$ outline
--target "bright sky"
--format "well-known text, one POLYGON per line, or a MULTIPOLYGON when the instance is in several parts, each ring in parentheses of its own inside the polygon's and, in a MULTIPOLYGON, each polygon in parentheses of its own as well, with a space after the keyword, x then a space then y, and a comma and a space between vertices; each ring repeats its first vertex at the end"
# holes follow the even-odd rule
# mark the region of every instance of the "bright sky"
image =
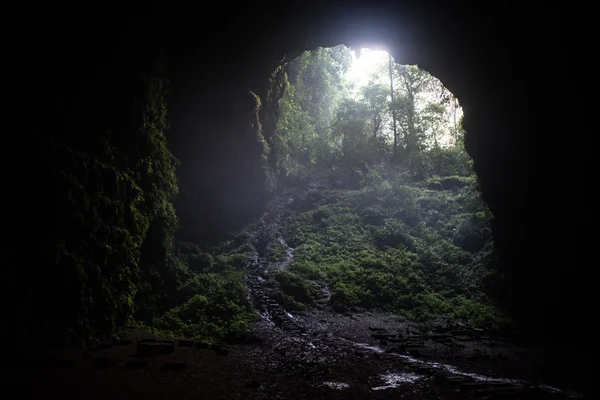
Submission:
MULTIPOLYGON (((347 73, 346 77, 350 83, 354 83, 354 88, 352 92, 352 96, 358 99, 361 95, 359 93, 360 88, 367 86, 372 78, 373 74, 379 71, 383 68, 387 71, 389 60, 389 53, 383 50, 373 50, 366 48, 362 48, 358 51, 352 49, 352 65, 347 73)), ((454 108, 447 106, 445 116, 448 123, 452 123, 454 115, 458 120, 462 115, 462 108, 458 108, 455 113, 451 113, 454 108)), ((385 85, 389 85, 389 76, 387 73, 379 74, 380 82, 385 85)), ((447 142, 450 138, 449 132, 445 132, 440 139, 442 143, 447 142)), ((386 127, 385 130, 390 130, 388 133, 391 135, 391 127, 386 127)), ((427 92, 421 95, 427 97, 427 92)), ((422 105, 427 104, 423 101, 422 105)))
POLYGON ((356 89, 367 85, 372 74, 382 65, 386 65, 389 61, 389 55, 386 51, 380 50, 372 50, 365 48, 361 48, 358 55, 356 50, 352 50, 352 58, 353 60, 352 65, 348 73, 348 78, 357 85, 356 89))

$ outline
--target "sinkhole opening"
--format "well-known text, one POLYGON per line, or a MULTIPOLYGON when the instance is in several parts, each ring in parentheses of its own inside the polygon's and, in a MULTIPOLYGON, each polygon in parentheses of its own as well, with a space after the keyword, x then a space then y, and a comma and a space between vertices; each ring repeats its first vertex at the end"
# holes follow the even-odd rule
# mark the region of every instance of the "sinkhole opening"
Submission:
POLYGON ((412 321, 426 322, 441 321, 505 330, 512 323, 500 310, 496 301, 502 277, 498 274, 490 224, 492 215, 482 199, 471 159, 464 148, 463 111, 459 101, 438 79, 416 65, 399 64, 385 50, 364 48, 354 49, 340 45, 306 51, 296 58, 283 61, 270 77, 267 95, 261 99, 261 139, 265 144, 265 163, 270 166, 277 189, 277 200, 286 213, 263 239, 266 259, 286 266, 277 270, 275 280, 281 291, 279 298, 286 309, 302 311, 318 305, 340 311, 385 310, 412 321))

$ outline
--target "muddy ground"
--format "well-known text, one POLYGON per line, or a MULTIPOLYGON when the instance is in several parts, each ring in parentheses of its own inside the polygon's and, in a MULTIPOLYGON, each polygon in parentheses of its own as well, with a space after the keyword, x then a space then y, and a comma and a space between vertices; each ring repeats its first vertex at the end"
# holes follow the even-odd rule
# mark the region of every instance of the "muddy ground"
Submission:
MULTIPOLYGON (((131 340, 118 343, 105 343, 94 349, 64 349, 32 355, 26 362, 18 363, 5 360, 4 365, 8 367, 3 373, 4 387, 11 395, 5 398, 118 399, 401 399, 481 399, 485 398, 532 399, 563 399, 576 397, 572 393, 550 389, 537 383, 497 379, 490 375, 472 374, 470 370, 427 362, 427 350, 420 357, 385 352, 385 346, 369 345, 371 330, 361 331, 361 321, 371 324, 383 316, 365 314, 329 322, 324 331, 287 331, 264 319, 257 324, 253 332, 254 343, 233 345, 227 348, 215 348, 185 340, 151 344, 167 348, 166 354, 152 354, 138 349, 139 343, 149 335, 131 331, 131 340), (336 335, 335 330, 346 323, 356 327, 349 339, 336 335)), ((474 370, 490 368, 481 362, 474 370)), ((454 365, 460 365, 460 356, 455 356, 454 365)))

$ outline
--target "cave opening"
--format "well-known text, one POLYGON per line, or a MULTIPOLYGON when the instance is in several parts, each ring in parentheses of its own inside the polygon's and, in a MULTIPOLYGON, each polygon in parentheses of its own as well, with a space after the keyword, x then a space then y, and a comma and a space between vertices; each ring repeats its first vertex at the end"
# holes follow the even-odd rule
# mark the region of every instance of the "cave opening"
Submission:
POLYGON ((464 147, 464 131, 461 126, 463 112, 457 99, 439 80, 417 66, 397 64, 385 50, 339 46, 304 51, 299 57, 283 62, 270 76, 266 98, 260 100, 260 129, 255 130, 259 142, 264 142, 264 160, 274 182, 274 195, 265 208, 274 214, 275 221, 259 228, 264 230, 258 255, 271 263, 285 263, 285 268, 276 268, 271 282, 281 290, 279 296, 287 309, 305 311, 316 303, 340 311, 377 309, 397 313, 408 320, 431 323, 441 321, 499 330, 512 327, 511 321, 499 308, 493 292, 500 283, 490 226, 491 212, 482 200, 472 162, 464 147))
MULTIPOLYGON (((586 360, 586 309, 594 282, 569 249, 579 248, 579 235, 556 235, 556 223, 565 220, 575 232, 574 218, 555 216, 580 200, 575 196, 546 196, 535 151, 549 141, 536 138, 541 122, 532 110, 549 86, 529 70, 538 66, 538 49, 519 23, 510 24, 514 13, 493 9, 498 25, 481 16, 459 20, 463 10, 453 3, 422 14, 415 9, 386 11, 369 20, 370 6, 354 15, 327 15, 321 4, 301 19, 296 9, 263 23, 264 15, 231 15, 216 33, 192 18, 139 17, 107 33, 103 25, 88 36, 106 33, 76 51, 69 35, 39 35, 46 49, 30 53, 56 59, 45 74, 31 72, 32 92, 41 94, 31 133, 16 148, 36 147, 39 152, 28 165, 39 174, 35 186, 28 171, 15 180, 22 196, 14 204, 7 266, 1 277, 7 289, 2 331, 20 356, 37 344, 74 343, 92 352, 121 342, 132 327, 161 339, 196 345, 227 354, 220 346, 282 339, 260 364, 299 370, 352 351, 326 337, 353 341, 360 349, 394 353, 420 362, 432 354, 448 361, 446 372, 492 367, 498 375, 535 378, 564 387, 587 384, 582 360, 586 360), (329 120, 313 121, 326 107, 304 110, 281 84, 296 88, 297 82, 283 79, 282 54, 291 54, 289 61, 343 42, 358 50, 382 39, 397 60, 427 69, 461 99, 463 135, 454 122, 454 135, 427 136, 441 108, 430 107, 426 119, 409 102, 389 101, 397 113, 397 134, 389 124, 377 129, 377 113, 368 114, 384 103, 381 92, 360 90, 344 98, 345 110, 330 108, 329 120), (505 299, 520 328, 530 329, 525 355, 503 353, 498 345, 479 346, 486 334, 511 325, 494 302, 505 299), (469 154, 448 144, 463 140, 469 154), (407 122, 412 108, 422 124, 407 122), (154 60, 163 57, 165 69, 153 68, 154 60), (35 240, 25 241, 32 227, 37 231, 35 240), (282 135, 281 127, 304 135, 282 135), (258 326, 258 337, 245 334, 258 326), (148 32, 159 25, 165 32, 148 32), (230 36, 232 25, 241 33, 230 36)), ((384 368, 383 357, 360 354, 360 359, 347 358, 347 365, 384 368)), ((341 380, 335 387, 356 388, 362 383, 341 380)), ((259 376, 249 387, 261 387, 270 377, 259 376)), ((504 337, 505 348, 514 345, 514 337, 504 337)))

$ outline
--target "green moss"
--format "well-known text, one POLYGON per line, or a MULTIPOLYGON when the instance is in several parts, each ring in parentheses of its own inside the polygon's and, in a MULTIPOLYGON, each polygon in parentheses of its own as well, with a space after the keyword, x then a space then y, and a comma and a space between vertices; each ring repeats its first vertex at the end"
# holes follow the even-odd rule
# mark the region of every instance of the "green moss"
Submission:
POLYGON ((482 281, 489 270, 489 259, 484 256, 491 243, 490 214, 476 191, 476 183, 472 177, 451 177, 461 182, 452 190, 431 190, 427 185, 435 180, 441 181, 448 177, 437 177, 422 184, 415 184, 410 178, 388 170, 372 168, 363 180, 359 190, 328 190, 308 192, 305 198, 310 197, 310 204, 319 204, 318 208, 297 207, 284 221, 283 232, 286 239, 295 249, 291 270, 295 275, 329 284, 331 291, 331 304, 337 309, 353 309, 378 308, 396 312, 412 319, 426 319, 438 316, 451 316, 479 324, 503 318, 483 292, 482 281))
POLYGON ((152 327, 168 335, 179 337, 184 337, 211 343, 221 341, 230 342, 242 337, 256 317, 248 303, 243 282, 243 273, 232 269, 228 269, 217 273, 208 273, 196 275, 185 284, 182 290, 190 294, 189 298, 180 305, 171 309, 152 321, 152 327))
POLYGON ((304 278, 294 273, 285 271, 281 271, 275 276, 275 280, 278 282, 283 293, 293 298, 295 302, 307 305, 313 304, 318 296, 319 294, 319 289, 304 278))

